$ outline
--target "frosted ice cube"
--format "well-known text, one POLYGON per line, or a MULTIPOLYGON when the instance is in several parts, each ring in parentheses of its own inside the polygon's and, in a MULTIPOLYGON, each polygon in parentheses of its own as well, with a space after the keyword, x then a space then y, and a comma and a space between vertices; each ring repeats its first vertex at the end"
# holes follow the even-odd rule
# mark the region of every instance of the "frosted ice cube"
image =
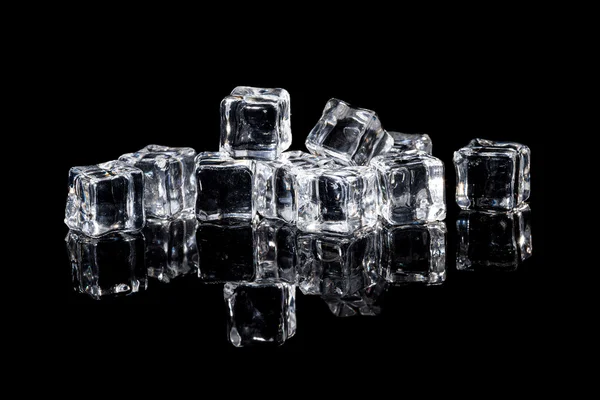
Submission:
POLYGON ((196 200, 197 185, 194 170, 194 160, 196 153, 194 149, 187 147, 178 148, 155 145, 149 145, 137 152, 123 155, 118 159, 144 171, 144 200, 146 216, 158 218, 170 218, 186 212, 193 213, 196 200))
POLYGON ((379 182, 380 204, 380 214, 389 224, 407 224, 431 222, 444 219, 446 215, 444 172, 444 166, 442 161, 426 153, 414 150, 397 153, 393 152, 373 159, 371 163, 377 170, 379 182))
POLYGON ((290 104, 290 98, 288 92, 284 89, 270 89, 247 87, 237 87, 221 103, 221 132, 220 151, 228 153, 234 157, 240 158, 244 157, 262 159, 275 159, 291 145, 290 104))
POLYGON ((331 99, 326 105, 321 118, 309 134, 305 143, 308 150, 313 154, 332 157, 341 163, 349 165, 367 165, 373 156, 386 153, 393 146, 393 139, 382 127, 379 119, 376 113, 370 110, 352 107, 347 103, 337 99, 331 99))
POLYGON ((88 166, 74 167, 69 170, 69 190, 64 221, 69 228, 83 233, 94 238, 114 231, 135 231, 143 228, 145 221, 143 194, 144 179, 142 171, 121 161, 112 161, 100 164, 88 166))
POLYGON ((509 210, 517 207, 530 197, 530 149, 522 144, 511 142, 498 142, 482 139, 474 139, 465 147, 460 149, 454 153, 454 161, 457 177, 456 201, 461 209, 496 209, 509 210))

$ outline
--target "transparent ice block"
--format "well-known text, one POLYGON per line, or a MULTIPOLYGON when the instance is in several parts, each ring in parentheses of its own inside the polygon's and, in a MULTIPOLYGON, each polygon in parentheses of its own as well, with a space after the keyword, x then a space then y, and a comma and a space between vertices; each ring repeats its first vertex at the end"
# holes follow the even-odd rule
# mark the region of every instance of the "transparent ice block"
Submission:
POLYGON ((406 224, 431 222, 444 219, 446 215, 444 172, 444 165, 442 161, 426 153, 414 150, 410 150, 400 153, 393 152, 373 159, 371 163, 376 169, 378 174, 380 199, 380 215, 390 224, 406 224))
POLYGON ((296 333, 296 326, 295 285, 286 283, 245 283, 228 283, 224 287, 224 296, 228 311, 228 337, 230 342, 237 347, 256 345, 281 345, 296 333))
POLYGON ((457 177, 456 201, 461 209, 492 209, 509 210, 517 207, 528 199, 530 195, 530 149, 524 145, 512 142, 498 142, 482 139, 474 139, 465 147, 460 149, 454 153, 454 161, 457 177))
POLYGON ((419 133, 415 134, 411 134, 389 131, 387 132, 392 136, 394 143, 392 148, 390 151, 396 152, 400 152, 408 150, 417 150, 422 151, 428 154, 432 154, 432 142, 430 137, 426 134, 419 133))
POLYGON ((221 132, 220 151, 229 153, 233 157, 240 158, 275 159, 291 145, 290 104, 289 93, 284 89, 271 89, 248 87, 237 87, 221 103, 221 132))
POLYGON ((65 239, 71 263, 74 289, 80 293, 84 293, 96 300, 119 295, 128 295, 142 291, 147 288, 147 272, 144 261, 144 237, 139 233, 112 233, 99 238, 92 238, 75 231, 70 231, 65 239))
POLYGON ((517 269, 521 263, 532 255, 531 210, 528 204, 523 204, 517 209, 506 212, 488 210, 484 211, 470 210, 461 212, 457 220, 457 230, 459 242, 457 257, 457 270, 498 270, 513 271, 517 269))
POLYGON ((87 236, 96 237, 112 232, 121 231, 135 231, 143 228, 145 221, 143 194, 144 180, 142 171, 121 161, 112 161, 100 164, 88 166, 74 167, 69 170, 69 190, 65 214, 65 223, 70 229, 82 232, 87 236))
POLYGON ((332 157, 341 163, 348 165, 367 165, 372 157, 385 153, 390 150, 393 144, 393 138, 382 128, 379 118, 376 113, 370 110, 352 107, 346 102, 336 99, 331 99, 326 105, 321 118, 309 134, 305 143, 308 150, 313 154, 332 157))
POLYGON ((296 269, 297 261, 296 240, 298 233, 297 229, 294 225, 278 220, 263 219, 254 226, 254 236, 255 262, 257 274, 256 281, 272 281, 293 283, 297 283, 297 276, 296 269))
POLYGON ((162 282, 168 283, 175 278, 196 272, 198 267, 198 250, 196 242, 196 226, 197 222, 195 216, 191 215, 186 217, 167 220, 151 218, 147 219, 146 225, 142 232, 146 242, 146 264, 148 271, 148 276, 155 278, 162 282))
POLYGON ((446 278, 446 228, 444 222, 435 222, 430 224, 390 226, 383 223, 379 231, 382 250, 380 269, 381 275, 388 281, 395 284, 420 282, 430 285, 442 284, 446 278))
POLYGON ((196 153, 194 149, 187 147, 178 148, 155 145, 149 145, 137 152, 122 155, 119 160, 138 168, 144 172, 144 200, 146 216, 158 218, 171 218, 183 213, 193 213, 196 200, 197 185, 194 170, 194 160, 196 153))

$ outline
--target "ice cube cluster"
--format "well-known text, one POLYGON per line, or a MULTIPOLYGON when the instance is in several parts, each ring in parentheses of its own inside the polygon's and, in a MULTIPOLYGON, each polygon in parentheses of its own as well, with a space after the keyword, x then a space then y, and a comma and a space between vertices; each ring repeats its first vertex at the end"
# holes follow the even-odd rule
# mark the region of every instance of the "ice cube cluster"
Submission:
MULTIPOLYGON (((333 313, 340 316, 378 314, 380 297, 389 284, 420 282, 433 285, 445 281, 445 173, 443 161, 432 155, 432 139, 426 134, 407 134, 385 130, 377 113, 334 98, 328 101, 321 116, 305 140, 306 151, 287 151, 292 143, 290 94, 284 89, 237 87, 221 102, 221 126, 219 151, 196 153, 195 149, 151 145, 107 163, 70 169, 65 222, 70 229, 67 241, 78 289, 98 299, 105 295, 134 293, 146 289, 149 276, 164 282, 197 270, 204 283, 225 283, 224 295, 229 311, 229 340, 238 347, 257 342, 282 343, 296 332, 295 293, 297 287, 305 294, 321 295, 333 313)), ((529 150, 525 145, 476 139, 454 154, 457 175, 457 204, 465 210, 512 210, 522 206, 529 196, 529 150)))

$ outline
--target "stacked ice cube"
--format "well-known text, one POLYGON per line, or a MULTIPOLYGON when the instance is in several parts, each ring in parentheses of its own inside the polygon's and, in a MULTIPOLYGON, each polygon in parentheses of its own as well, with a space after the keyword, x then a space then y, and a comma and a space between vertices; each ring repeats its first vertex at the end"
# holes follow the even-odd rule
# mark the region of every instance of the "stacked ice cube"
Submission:
MULTIPOLYGON (((226 284, 224 293, 229 311, 229 339, 236 347, 258 342, 280 344, 296 332, 295 289, 322 297, 336 316, 371 315, 379 313, 379 299, 390 283, 412 283, 439 284, 445 280, 445 173, 442 161, 433 156, 430 136, 385 131, 376 112, 356 107, 337 99, 331 99, 305 141, 307 151, 287 151, 292 143, 290 96, 285 89, 238 87, 221 102, 221 131, 219 152, 196 153, 193 148, 175 148, 152 145, 104 164, 71 168, 65 222, 71 230, 68 241, 78 288, 98 299, 107 294, 132 293, 147 287, 146 274, 165 282, 198 269, 198 276, 205 282, 226 284)), ((458 175, 457 202, 463 208, 516 208, 529 197, 529 150, 523 145, 476 140, 454 155, 458 175)))

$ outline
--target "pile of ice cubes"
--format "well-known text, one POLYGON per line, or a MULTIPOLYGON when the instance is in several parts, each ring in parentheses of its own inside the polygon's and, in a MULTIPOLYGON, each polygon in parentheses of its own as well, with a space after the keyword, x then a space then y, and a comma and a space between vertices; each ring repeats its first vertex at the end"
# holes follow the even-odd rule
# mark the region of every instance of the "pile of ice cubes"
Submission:
MULTIPOLYGON (((321 295, 336 315, 376 314, 376 299, 388 283, 409 282, 442 283, 445 276, 445 219, 446 214, 444 164, 432 154, 432 142, 427 134, 406 134, 384 130, 377 113, 331 98, 305 142, 308 151, 287 151, 292 142, 290 97, 287 90, 237 87, 221 103, 220 151, 197 153, 191 148, 175 148, 152 145, 102 164, 71 168, 65 222, 71 230, 67 239, 80 290, 98 298, 115 293, 128 294, 146 288, 147 280, 140 268, 140 257, 132 257, 136 248, 145 243, 145 261, 149 275, 165 282, 199 267, 199 277, 206 282, 227 282, 224 291, 230 310, 230 341, 239 346, 251 343, 258 329, 253 320, 240 323, 236 315, 250 315, 245 308, 257 305, 256 293, 264 292, 271 301, 268 314, 278 321, 278 330, 269 337, 279 344, 295 332, 295 287, 304 293, 321 295), (122 255, 126 265, 107 267, 98 265, 98 254, 122 255), (104 268, 111 270, 112 278, 105 278, 104 268)), ((457 202, 463 208, 517 208, 529 197, 529 151, 526 146, 477 139, 454 155, 458 175, 457 202)))

